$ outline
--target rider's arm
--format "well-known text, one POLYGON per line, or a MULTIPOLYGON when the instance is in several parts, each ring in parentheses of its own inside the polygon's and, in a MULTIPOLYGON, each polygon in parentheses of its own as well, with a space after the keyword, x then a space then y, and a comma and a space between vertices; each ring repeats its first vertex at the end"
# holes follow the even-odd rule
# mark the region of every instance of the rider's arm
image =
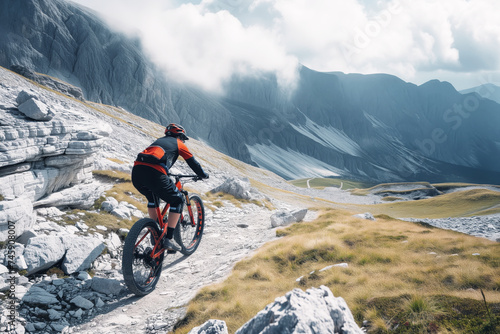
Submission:
POLYGON ((208 174, 206 173, 205 172, 199 163, 194 157, 185 144, 179 139, 178 138, 178 143, 179 155, 184 158, 187 163, 192 170, 201 178, 208 178, 208 174))

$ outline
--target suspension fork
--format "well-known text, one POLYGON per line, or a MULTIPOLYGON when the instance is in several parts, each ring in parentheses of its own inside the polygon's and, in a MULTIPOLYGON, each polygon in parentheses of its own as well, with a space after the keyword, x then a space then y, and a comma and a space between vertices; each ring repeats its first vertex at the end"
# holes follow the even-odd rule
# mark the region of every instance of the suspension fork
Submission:
POLYGON ((188 213, 190 217, 191 224, 193 227, 196 226, 196 222, 194 221, 194 217, 190 200, 188 192, 184 190, 181 191, 185 197, 186 201, 186 205, 188 210, 188 213))

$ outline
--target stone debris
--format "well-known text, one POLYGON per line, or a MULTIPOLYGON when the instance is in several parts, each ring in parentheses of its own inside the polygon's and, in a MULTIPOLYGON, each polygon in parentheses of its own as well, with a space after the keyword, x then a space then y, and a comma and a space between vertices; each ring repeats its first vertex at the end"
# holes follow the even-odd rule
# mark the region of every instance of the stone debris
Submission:
POLYGON ((121 219, 132 219, 133 217, 138 218, 143 218, 144 214, 133 205, 124 201, 118 202, 115 198, 111 197, 106 197, 106 200, 101 203, 101 209, 121 219))
MULTIPOLYGON (((101 309, 119 298, 122 289, 115 289, 104 292, 95 291, 91 286, 102 284, 102 280, 107 279, 97 277, 81 280, 81 272, 78 276, 59 279, 54 275, 50 277, 46 275, 18 281, 17 290, 23 287, 28 291, 19 300, 19 320, 22 325, 17 328, 24 328, 26 332, 36 333, 40 332, 49 333, 60 333, 72 326, 80 324, 88 317, 96 314, 101 309)), ((115 283, 106 283, 110 286, 120 285, 120 281, 112 280, 107 280, 115 283)), ((0 321, 0 331, 6 328, 6 324, 0 321)))

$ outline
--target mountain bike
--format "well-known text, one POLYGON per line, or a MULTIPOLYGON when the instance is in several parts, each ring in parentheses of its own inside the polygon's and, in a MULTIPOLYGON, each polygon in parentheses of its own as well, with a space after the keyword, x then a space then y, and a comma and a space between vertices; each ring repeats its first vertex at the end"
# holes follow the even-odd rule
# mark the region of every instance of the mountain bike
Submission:
MULTIPOLYGON (((167 212, 170 206, 167 202, 160 210, 161 200, 155 195, 156 210, 158 221, 147 218, 140 219, 133 225, 125 240, 122 258, 122 269, 124 280, 128 289, 136 295, 141 296, 148 294, 154 290, 162 272, 162 266, 165 255, 171 253, 163 248, 163 242, 167 229, 167 212)), ((190 195, 183 187, 180 181, 183 178, 192 178, 193 182, 201 179, 195 175, 181 175, 169 174, 175 178, 175 184, 183 196, 183 205, 182 212, 174 232, 174 238, 181 248, 180 252, 187 257, 196 251, 201 241, 204 228, 204 206, 200 196, 194 194, 190 195)))

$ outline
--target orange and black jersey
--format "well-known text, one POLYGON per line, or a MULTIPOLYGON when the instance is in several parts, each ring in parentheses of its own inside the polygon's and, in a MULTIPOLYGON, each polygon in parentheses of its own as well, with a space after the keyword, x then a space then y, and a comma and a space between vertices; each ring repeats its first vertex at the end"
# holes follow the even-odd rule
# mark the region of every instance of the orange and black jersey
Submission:
POLYGON ((154 164, 136 160, 134 165, 144 165, 149 166, 163 173, 167 173, 176 161, 179 155, 185 160, 193 171, 199 176, 205 178, 206 174, 201 166, 194 157, 182 140, 177 137, 170 136, 166 136, 158 139, 149 146, 152 147, 156 146, 163 148, 164 154, 159 164, 154 164))

